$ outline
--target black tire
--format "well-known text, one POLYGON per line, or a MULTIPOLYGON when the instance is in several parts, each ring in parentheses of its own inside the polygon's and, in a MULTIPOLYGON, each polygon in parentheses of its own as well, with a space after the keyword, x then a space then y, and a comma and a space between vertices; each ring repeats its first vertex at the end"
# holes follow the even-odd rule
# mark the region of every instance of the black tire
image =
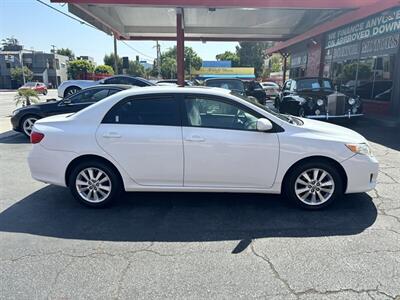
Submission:
POLYGON ((105 163, 99 161, 93 160, 88 160, 80 163, 75 166, 70 173, 68 180, 68 185, 70 189, 72 194, 77 201, 86 206, 96 208, 100 208, 108 206, 115 202, 119 197, 121 193, 122 189, 122 183, 120 178, 114 168, 105 163), (110 181, 110 191, 108 195, 100 202, 91 202, 84 198, 78 190, 76 182, 82 171, 89 168, 98 169, 105 173, 108 177, 110 181))
MULTIPOLYGON (((337 199, 343 195, 344 191, 343 179, 342 179, 340 174, 336 167, 331 163, 323 161, 320 162, 316 161, 310 161, 297 166, 291 170, 284 182, 282 187, 284 194, 288 199, 304 209, 312 210, 316 210, 324 208, 328 206, 337 199), (303 195, 304 196, 307 192, 298 196, 296 193, 296 188, 303 185, 296 182, 300 175, 307 171, 313 169, 319 169, 324 171, 328 173, 331 177, 334 183, 333 190, 330 197, 325 201, 320 201, 320 204, 317 203, 311 204, 304 200, 302 201, 299 196, 303 195)), ((324 191, 317 190, 326 195, 324 191)), ((309 186, 305 186, 303 187, 308 188, 309 186)), ((320 177, 323 175, 320 173, 320 177)), ((312 192, 311 195, 312 198, 312 192)))
POLYGON ((30 133, 26 130, 24 125, 27 120, 30 119, 35 119, 36 121, 40 119, 41 119, 41 117, 36 115, 27 115, 22 118, 21 119, 19 124, 20 130, 26 137, 30 138, 30 133))
POLYGON ((82 89, 76 86, 70 86, 72 87, 68 87, 64 92, 64 98, 65 98, 74 94, 81 90, 82 89))
POLYGON ((46 90, 44 90, 43 93, 43 95, 47 95, 48 91, 46 90))

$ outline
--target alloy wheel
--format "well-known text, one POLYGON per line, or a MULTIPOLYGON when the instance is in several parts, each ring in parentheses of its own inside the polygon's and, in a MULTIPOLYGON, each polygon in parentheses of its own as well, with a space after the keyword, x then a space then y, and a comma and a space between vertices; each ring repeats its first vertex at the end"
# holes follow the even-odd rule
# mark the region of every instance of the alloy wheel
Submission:
POLYGON ((34 123, 39 119, 35 117, 29 117, 25 119, 22 125, 24 133, 29 137, 31 134, 33 127, 34 123))
POLYGON ((66 94, 66 96, 70 96, 78 92, 80 90, 77 88, 72 88, 68 89, 68 90, 66 94))
POLYGON ((313 168, 305 171, 298 176, 295 182, 295 193, 299 200, 308 205, 320 205, 328 201, 332 196, 335 190, 335 183, 332 176, 329 172, 319 168, 313 168))
POLYGON ((110 195, 112 187, 111 181, 108 175, 103 171, 97 168, 90 167, 80 171, 76 178, 75 183, 77 191, 82 198, 86 201, 92 203, 99 203, 104 201, 110 195))

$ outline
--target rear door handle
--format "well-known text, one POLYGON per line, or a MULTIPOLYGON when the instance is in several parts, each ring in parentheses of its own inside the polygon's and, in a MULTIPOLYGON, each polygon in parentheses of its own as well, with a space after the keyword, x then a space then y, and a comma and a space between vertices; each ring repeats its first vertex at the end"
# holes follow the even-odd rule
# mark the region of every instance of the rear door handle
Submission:
POLYGON ((102 135, 104 136, 102 137, 107 138, 121 138, 121 135, 116 132, 109 132, 102 135))
POLYGON ((187 138, 186 137, 186 141, 195 142, 203 142, 206 140, 202 137, 197 135, 192 135, 194 136, 191 136, 187 138))

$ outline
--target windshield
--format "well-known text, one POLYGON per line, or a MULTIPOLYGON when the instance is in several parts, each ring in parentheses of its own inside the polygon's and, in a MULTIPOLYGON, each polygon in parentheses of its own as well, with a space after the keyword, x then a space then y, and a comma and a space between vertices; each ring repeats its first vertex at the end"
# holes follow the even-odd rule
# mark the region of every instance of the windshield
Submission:
POLYGON ((296 118, 294 122, 294 118, 288 115, 281 114, 277 112, 276 112, 269 108, 263 105, 262 105, 258 102, 252 97, 250 97, 244 96, 236 92, 231 92, 231 94, 254 105, 255 105, 260 108, 278 118, 284 121, 289 123, 293 123, 296 122, 296 124, 300 125, 303 123, 299 120, 297 119, 296 118))
POLYGON ((237 91, 244 91, 244 83, 238 80, 212 80, 206 82, 206 86, 212 87, 216 87, 230 90, 237 91))
POLYGON ((327 79, 313 78, 309 78, 311 79, 302 79, 297 81, 297 91, 306 90, 325 89, 332 90, 333 88, 331 81, 327 79))

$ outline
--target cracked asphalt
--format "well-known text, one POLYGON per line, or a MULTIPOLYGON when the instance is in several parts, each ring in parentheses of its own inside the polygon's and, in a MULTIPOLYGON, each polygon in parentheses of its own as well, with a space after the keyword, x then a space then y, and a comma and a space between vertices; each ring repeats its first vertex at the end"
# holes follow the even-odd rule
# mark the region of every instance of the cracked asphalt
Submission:
POLYGON ((400 138, 396 129, 383 128, 364 121, 353 128, 368 137, 381 165, 377 188, 369 193, 345 196, 326 210, 315 212, 301 211, 279 196, 232 194, 148 193, 128 193, 112 208, 100 210, 84 208, 75 202, 67 189, 39 183, 31 179, 26 161, 30 146, 21 134, 0 137, 0 299, 162 299, 169 298, 200 299, 209 298, 222 299, 245 298, 284 299, 400 299, 400 138))

